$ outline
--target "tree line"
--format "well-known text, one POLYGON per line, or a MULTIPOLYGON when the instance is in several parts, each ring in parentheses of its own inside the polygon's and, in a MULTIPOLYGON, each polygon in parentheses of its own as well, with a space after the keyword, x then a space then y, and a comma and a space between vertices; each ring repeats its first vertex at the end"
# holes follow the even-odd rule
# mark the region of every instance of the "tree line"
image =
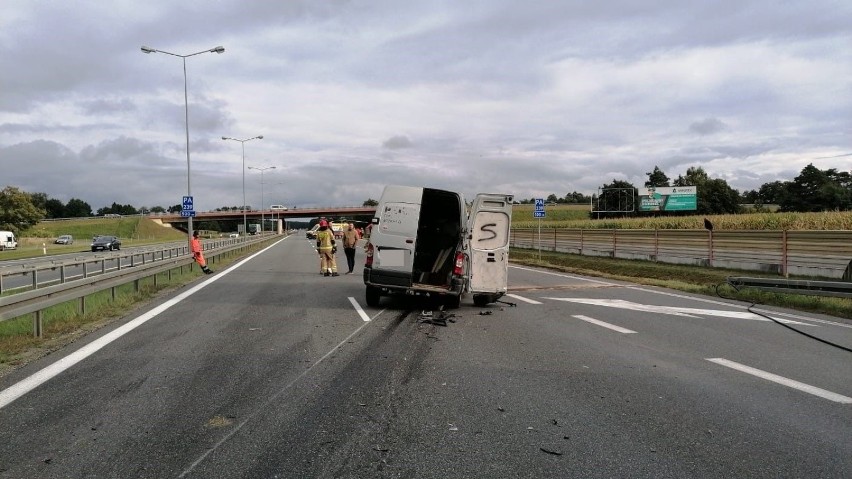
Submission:
MULTIPOLYGON (((793 180, 765 183, 757 190, 748 190, 742 193, 730 187, 724 179, 711 178, 702 167, 691 167, 682 175, 673 180, 657 166, 646 174, 648 178, 643 187, 672 187, 695 186, 697 190, 697 210, 670 214, 733 214, 745 212, 744 205, 749 205, 748 212, 768 211, 766 205, 777 205, 779 212, 791 212, 848 211, 852 208, 852 175, 848 172, 841 172, 834 169, 821 170, 809 163, 793 180)), ((546 203, 563 204, 617 204, 625 206, 624 210, 631 209, 632 213, 623 211, 600 214, 596 216, 620 216, 660 214, 656 212, 639 213, 638 208, 627 208, 638 203, 638 195, 636 186, 624 180, 615 180, 600 187, 600 194, 588 196, 577 192, 569 193, 562 197, 552 193, 545 198, 546 203)), ((519 200, 520 204, 533 204, 535 198, 519 200)))
MULTIPOLYGON (((697 186, 697 210, 670 214, 727 214, 744 212, 743 204, 751 205, 749 211, 766 211, 766 205, 777 205, 780 212, 849 211, 852 207, 852 173, 833 169, 821 170, 809 163, 793 180, 765 183, 757 190, 749 190, 742 193, 730 187, 724 179, 711 178, 702 167, 691 167, 683 174, 673 180, 657 166, 649 173, 643 187, 668 187, 697 186)), ((88 217, 112 214, 129 215, 152 213, 179 213, 183 207, 178 203, 167 208, 159 206, 137 208, 128 204, 113 203, 94 212, 88 203, 78 198, 72 198, 64 203, 43 193, 27 193, 14 186, 6 186, 0 193, 0 230, 20 231, 44 219, 88 217)), ((638 204, 637 187, 622 179, 600 186, 600 194, 588 196, 575 191, 559 197, 555 194, 547 195, 546 202, 556 204, 624 203, 626 207, 638 204)), ((638 208, 625 208, 617 212, 595 214, 599 217, 660 214, 656 212, 639 213, 638 208)), ((363 202, 363 206, 375 206, 378 202, 371 198, 363 202)), ((240 210, 235 206, 217 208, 217 211, 240 210)), ((520 200, 521 205, 534 203, 534 198, 520 200)))

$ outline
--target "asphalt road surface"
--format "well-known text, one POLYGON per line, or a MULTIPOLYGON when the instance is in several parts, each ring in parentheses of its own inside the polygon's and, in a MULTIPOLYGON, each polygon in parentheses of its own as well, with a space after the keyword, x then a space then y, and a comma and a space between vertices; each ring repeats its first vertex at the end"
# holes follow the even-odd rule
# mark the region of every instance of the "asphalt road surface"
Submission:
MULTIPOLYGON (((468 298, 443 327, 433 306, 403 298, 383 298, 379 308, 365 307, 360 250, 355 274, 323 278, 311 242, 292 236, 240 263, 198 281, 65 348, 0 379, 0 478, 293 478, 297 477, 350 478, 552 478, 852 478, 852 355, 745 310, 745 305, 659 289, 511 266, 509 301, 477 309, 468 298)), ((774 309, 765 313, 792 327, 832 342, 852 347, 852 322, 774 309)), ((337 258, 344 272, 345 258, 341 250, 337 258)))

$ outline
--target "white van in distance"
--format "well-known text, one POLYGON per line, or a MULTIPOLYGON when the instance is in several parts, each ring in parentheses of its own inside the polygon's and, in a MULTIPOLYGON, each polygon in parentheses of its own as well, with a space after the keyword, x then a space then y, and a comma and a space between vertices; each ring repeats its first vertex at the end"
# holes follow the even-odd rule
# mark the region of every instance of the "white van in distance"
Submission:
POLYGON ((0 231, 0 251, 7 249, 16 249, 18 244, 15 236, 13 232, 9 231, 0 231))
POLYGON ((463 294, 472 292, 475 305, 482 306, 496 300, 507 292, 507 277, 509 230, 513 195, 503 194, 478 194, 468 215, 463 197, 460 193, 430 188, 389 185, 385 187, 372 222, 364 274, 366 289, 366 301, 369 306, 378 306, 381 296, 398 293, 439 298, 452 307, 457 307, 463 294))
POLYGON ((283 205, 271 205, 270 208, 271 210, 275 210, 288 211, 288 207, 287 207, 283 205))

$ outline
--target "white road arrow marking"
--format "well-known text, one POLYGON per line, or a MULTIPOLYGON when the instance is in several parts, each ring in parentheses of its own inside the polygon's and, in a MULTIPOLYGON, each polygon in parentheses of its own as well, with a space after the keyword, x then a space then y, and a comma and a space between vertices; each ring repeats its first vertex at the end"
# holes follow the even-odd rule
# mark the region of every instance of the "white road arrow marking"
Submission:
MULTIPOLYGON (((711 316, 738 319, 742 319, 758 321, 771 321, 762 316, 746 311, 717 310, 671 306, 667 306, 647 305, 624 300, 612 299, 574 298, 556 298, 550 297, 545 299, 577 303, 646 312, 696 318, 703 316, 711 316)), ((777 321, 789 324, 794 324, 810 326, 816 326, 816 325, 775 317, 777 321)))

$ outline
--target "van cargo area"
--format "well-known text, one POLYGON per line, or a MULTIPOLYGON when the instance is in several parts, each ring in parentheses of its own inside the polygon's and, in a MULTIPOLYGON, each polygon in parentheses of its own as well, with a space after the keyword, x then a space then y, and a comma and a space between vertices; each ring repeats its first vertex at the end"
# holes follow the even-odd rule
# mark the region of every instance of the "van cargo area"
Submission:
POLYGON ((458 195, 451 192, 425 188, 423 194, 414 255, 413 273, 412 282, 416 284, 439 286, 449 289, 453 286, 451 283, 452 273, 455 261, 454 253, 460 246, 460 226, 464 221, 460 216, 458 195))

